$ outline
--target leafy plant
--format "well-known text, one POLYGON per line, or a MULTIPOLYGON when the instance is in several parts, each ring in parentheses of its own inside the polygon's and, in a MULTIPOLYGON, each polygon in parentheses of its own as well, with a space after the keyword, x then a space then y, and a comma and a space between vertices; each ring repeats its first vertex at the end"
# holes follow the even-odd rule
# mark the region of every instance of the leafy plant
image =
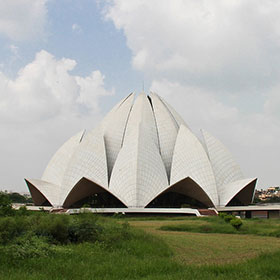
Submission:
POLYGON ((26 216, 30 214, 30 212, 31 211, 27 210, 26 206, 22 206, 16 211, 16 215, 21 216, 26 216))
POLYGON ((15 210, 12 207, 12 203, 7 194, 2 192, 0 192, 0 216, 13 216, 15 214, 15 210))
POLYGON ((229 223, 231 220, 235 218, 235 216, 231 215, 228 215, 224 216, 224 218, 225 222, 229 223))
POLYGON ((219 212, 218 216, 222 218, 223 220, 224 218, 224 217, 228 215, 227 213, 223 212, 219 212))
POLYGON ((34 235, 27 234, 17 238, 13 243, 5 248, 6 255, 15 260, 22 259, 40 257, 44 257, 48 256, 54 251, 54 247, 49 245, 46 240, 41 237, 38 237, 34 235))
POLYGON ((234 218, 230 220, 230 224, 237 230, 239 230, 242 225, 243 224, 241 219, 237 218, 234 218))

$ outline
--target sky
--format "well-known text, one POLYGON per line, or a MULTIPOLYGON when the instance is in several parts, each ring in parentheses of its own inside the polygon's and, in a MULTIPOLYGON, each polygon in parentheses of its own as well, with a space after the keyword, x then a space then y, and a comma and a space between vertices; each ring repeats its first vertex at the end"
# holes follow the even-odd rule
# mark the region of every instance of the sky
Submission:
POLYGON ((280 2, 276 0, 130 0, 10 0, 0 0, 0 190, 28 192, 23 178, 40 178, 51 156, 67 139, 81 130, 94 128, 114 104, 132 92, 139 93, 144 89, 146 93, 153 91, 163 97, 184 119, 196 135, 200 138, 200 129, 205 129, 225 144, 241 167, 245 176, 258 178, 258 189, 280 185, 279 165, 280 151, 280 2))

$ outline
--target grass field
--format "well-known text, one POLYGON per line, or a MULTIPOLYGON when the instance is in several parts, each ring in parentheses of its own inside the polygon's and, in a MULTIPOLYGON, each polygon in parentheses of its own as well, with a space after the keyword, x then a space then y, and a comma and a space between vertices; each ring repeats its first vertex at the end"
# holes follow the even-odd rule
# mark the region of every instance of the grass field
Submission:
MULTIPOLYGON (((48 243, 49 250, 43 246, 38 249, 46 250, 49 254, 41 254, 34 250, 34 256, 23 254, 24 258, 20 257, 7 251, 7 247, 13 249, 13 244, 4 245, 0 246, 0 279, 32 279, 60 279, 188 279, 239 279, 279 279, 280 238, 253 234, 200 233, 170 230, 161 230, 162 227, 192 225, 193 227, 211 223, 216 224, 211 219, 189 218, 150 218, 127 218, 123 219, 99 218, 96 223, 102 228, 106 228, 106 232, 100 231, 100 236, 93 242, 58 244, 48 243)), ((256 220, 254 221, 245 221, 244 224, 248 229, 256 224, 264 224, 265 230, 270 226, 270 230, 275 230, 279 225, 279 220, 263 221, 256 220)), ((71 216, 67 222, 71 224, 71 216)), ((46 218, 52 219, 52 216, 46 218)))
POLYGON ((209 233, 217 233, 240 234, 250 234, 264 236, 269 236, 280 237, 280 219, 247 219, 243 220, 243 224, 239 231, 237 230, 228 223, 224 222, 224 220, 216 216, 211 217, 189 218, 185 218, 184 222, 172 223, 166 223, 160 227, 161 230, 174 231, 194 232, 209 233))
MULTIPOLYGON (((239 263, 247 259, 253 258, 264 253, 271 253, 280 250, 280 238, 264 236, 258 236, 251 234, 236 234, 237 231, 231 226, 218 217, 211 217, 209 218, 187 218, 183 219, 149 220, 134 220, 128 221, 132 226, 143 229, 148 232, 160 238, 167 243, 174 253, 173 258, 183 264, 193 264, 197 265, 212 264, 239 263), (234 234, 225 233, 202 233, 199 230, 221 221, 226 227, 226 232, 231 231, 234 234), (196 228, 196 232, 182 230, 182 229, 196 228)), ((264 233, 274 232, 279 226, 279 220, 250 220, 244 222, 247 229, 255 228, 256 224, 262 224, 264 233)))

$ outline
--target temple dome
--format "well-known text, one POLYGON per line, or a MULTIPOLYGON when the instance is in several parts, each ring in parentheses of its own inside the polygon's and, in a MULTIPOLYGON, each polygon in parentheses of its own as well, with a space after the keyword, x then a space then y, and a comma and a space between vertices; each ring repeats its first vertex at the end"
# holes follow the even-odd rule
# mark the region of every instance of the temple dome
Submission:
POLYGON ((69 208, 76 206, 90 198, 102 200, 102 207, 126 207, 130 208, 161 207, 180 207, 180 204, 188 204, 192 207, 211 207, 233 205, 248 205, 252 200, 256 182, 256 178, 245 179, 240 169, 229 152, 222 143, 207 132, 203 130, 201 140, 196 136, 176 111, 159 96, 153 92, 147 95, 141 92, 134 101, 134 94, 130 94, 114 107, 97 127, 88 133, 83 131, 70 138, 52 157, 41 179, 25 179, 35 204, 69 208))

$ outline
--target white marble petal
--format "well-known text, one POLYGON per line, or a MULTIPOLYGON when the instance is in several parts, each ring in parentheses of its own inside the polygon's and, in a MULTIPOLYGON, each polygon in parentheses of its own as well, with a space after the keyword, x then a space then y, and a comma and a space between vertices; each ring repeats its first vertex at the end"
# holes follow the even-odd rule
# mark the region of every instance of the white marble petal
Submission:
POLYGON ((185 126, 181 124, 179 131, 176 142, 174 152, 171 170, 171 177, 170 184, 172 185, 181 180, 187 177, 189 177, 197 183, 207 194, 215 205, 219 204, 218 200, 218 196, 216 187, 214 175, 207 155, 203 147, 200 142, 192 132, 185 126))
POLYGON ((152 101, 153 109, 156 121, 157 128, 159 140, 160 149, 160 153, 165 166, 168 178, 170 180, 170 175, 173 153, 179 127, 178 124, 167 107, 157 95, 151 92, 150 96, 152 101))
POLYGON ((69 162, 75 150, 80 143, 85 132, 86 131, 82 131, 72 137, 61 146, 58 150, 53 156, 49 162, 44 172, 42 177, 42 181, 46 181, 56 185, 59 186, 62 184, 63 177, 69 162))
POLYGON ((158 96, 161 101, 163 102, 170 112, 171 114, 174 118, 178 125, 179 127, 182 124, 189 128, 189 127, 180 115, 176 112, 172 106, 165 101, 162 97, 158 96))
POLYGON ((141 123, 145 125, 149 131, 149 135, 150 134, 152 139, 151 139, 155 144, 158 148, 159 147, 159 143, 157 129, 154 115, 151 104, 146 94, 144 93, 140 93, 134 102, 127 124, 123 143, 124 142, 129 138, 131 134, 135 133, 134 128, 138 126, 141 123))
POLYGON ((59 186, 53 184, 42 180, 34 179, 25 179, 29 187, 30 185, 28 184, 30 184, 34 187, 49 201, 52 206, 57 207, 61 206, 62 204, 60 200, 59 199, 59 190, 60 192, 59 186))
POLYGON ((109 189, 115 193, 128 207, 145 207, 149 201, 150 201, 154 198, 156 194, 165 189, 168 185, 168 181, 164 165, 158 150, 158 146, 153 142, 153 133, 148 126, 143 123, 141 123, 129 128, 129 133, 126 137, 122 148, 119 154, 114 167, 112 173, 109 189))
MULTIPOLYGON (((250 184, 257 180, 255 179, 257 178, 249 178, 245 179, 242 179, 237 181, 231 182, 226 185, 220 190, 219 194, 220 200, 220 205, 218 206, 226 206, 239 192, 250 184)), ((252 200, 253 197, 253 193, 250 196, 252 200)))
POLYGON ((206 147, 208 154, 215 176, 218 191, 220 193, 225 191, 224 189, 226 185, 232 182, 240 180, 244 178, 240 168, 233 158, 231 154, 225 146, 218 140, 203 129, 202 132, 206 147))
POLYGON ((64 201, 68 194, 75 185, 82 177, 86 177, 91 180, 103 187, 108 188, 108 175, 104 139, 102 130, 99 126, 96 130, 92 131, 85 136, 83 140, 75 151, 67 167, 61 187, 60 200, 64 201))
POLYGON ((110 118, 107 118, 106 125, 104 125, 104 136, 106 152, 107 159, 108 173, 109 179, 111 174, 115 161, 119 152, 121 148, 128 119, 130 113, 134 98, 134 94, 131 94, 117 107, 111 115, 110 113, 110 118))

